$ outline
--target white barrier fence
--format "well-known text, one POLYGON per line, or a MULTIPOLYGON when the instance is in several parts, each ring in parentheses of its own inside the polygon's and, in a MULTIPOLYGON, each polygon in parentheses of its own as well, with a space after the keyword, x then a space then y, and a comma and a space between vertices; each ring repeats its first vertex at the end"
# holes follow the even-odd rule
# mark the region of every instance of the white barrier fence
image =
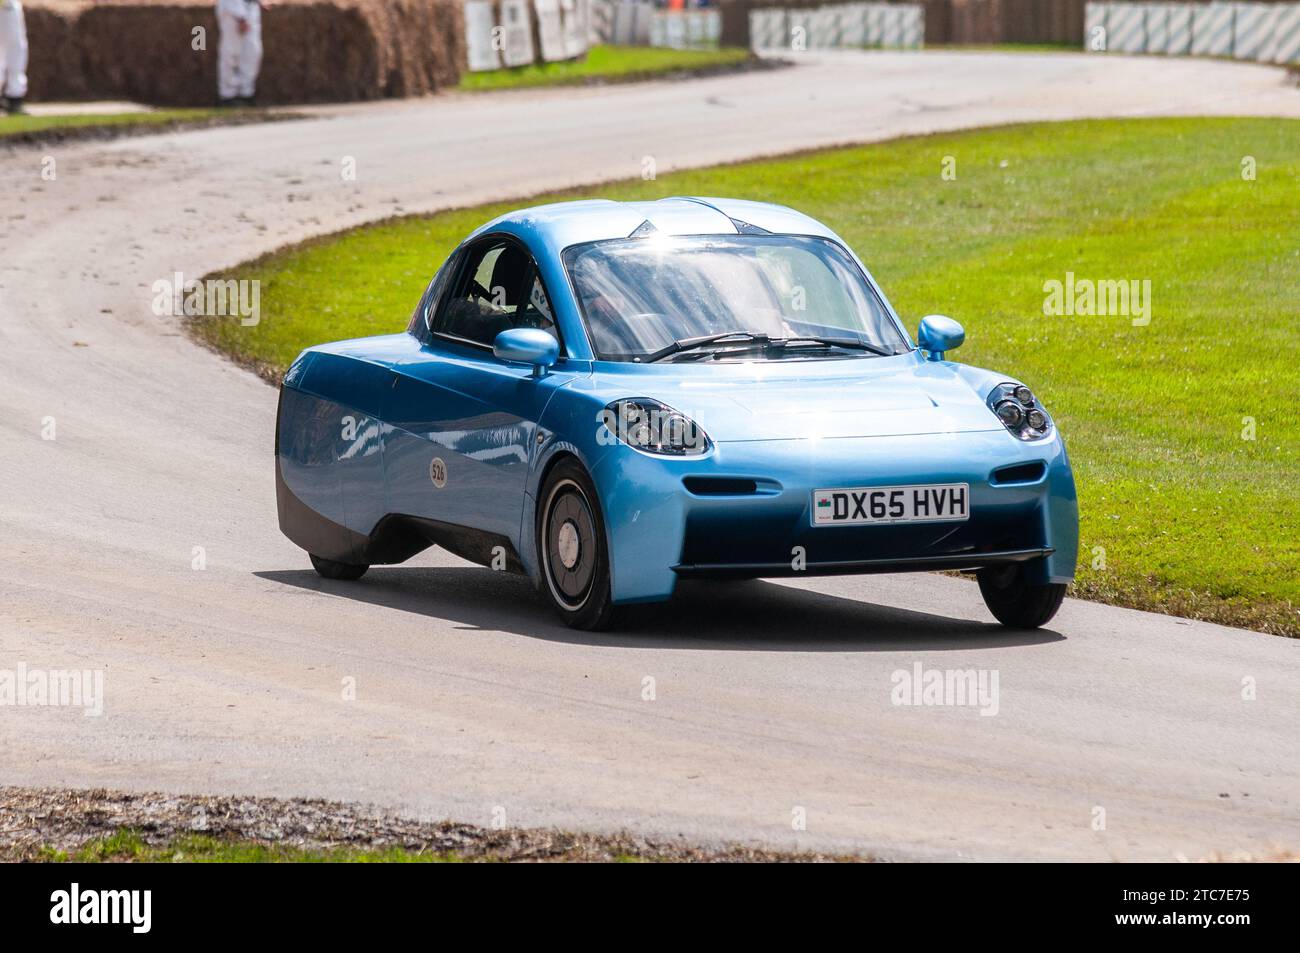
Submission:
POLYGON ((649 0, 589 0, 592 12, 589 40, 591 44, 630 45, 693 49, 717 48, 721 33, 721 16, 716 8, 675 11, 657 10, 649 0))
POLYGON ((655 28, 656 11, 650 0, 588 0, 592 12, 588 37, 590 45, 601 44, 643 46, 651 45, 655 28))
POLYGON ((924 8, 918 4, 850 3, 811 9, 754 9, 749 13, 751 46, 757 50, 807 50, 874 47, 916 49, 922 46, 924 38, 924 8))
POLYGON ((721 31, 721 17, 717 8, 679 11, 656 11, 651 22, 650 46, 680 49, 710 49, 718 47, 721 31))
POLYGON ((591 17, 589 27, 588 40, 591 45, 603 44, 609 42, 613 32, 613 14, 614 4, 608 0, 590 0, 591 17))
POLYGON ((1084 41, 1086 51, 1231 57, 1236 59, 1279 64, 1300 64, 1300 3, 1213 2, 1204 4, 1168 3, 1109 3, 1086 3, 1084 41))
POLYGON ((575 58, 587 52, 591 32, 592 0, 501 0, 497 6, 490 0, 464 0, 468 65, 469 71, 484 71, 525 65, 540 61, 550 62, 575 58), (536 49, 533 39, 533 22, 536 23, 540 49, 536 49))

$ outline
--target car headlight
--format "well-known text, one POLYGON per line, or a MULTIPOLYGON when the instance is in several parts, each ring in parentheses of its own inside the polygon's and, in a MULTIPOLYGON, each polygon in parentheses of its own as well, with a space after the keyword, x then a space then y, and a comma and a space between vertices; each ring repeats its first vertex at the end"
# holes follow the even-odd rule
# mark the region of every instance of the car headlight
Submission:
POLYGON ((1028 387, 1021 384, 1007 382, 998 385, 989 395, 987 401, 989 407, 1010 432, 1022 440, 1036 440, 1047 436, 1052 428, 1052 421, 1028 387))
POLYGON ((689 417, 658 401, 646 398, 616 400, 606 406, 602 414, 602 424, 619 441, 647 453, 678 456, 701 455, 709 449, 708 435, 689 417))
POLYGON ((1015 430, 1024 422, 1025 414, 1019 403, 1014 400, 1000 400, 993 409, 1001 421, 1010 429, 1015 430))

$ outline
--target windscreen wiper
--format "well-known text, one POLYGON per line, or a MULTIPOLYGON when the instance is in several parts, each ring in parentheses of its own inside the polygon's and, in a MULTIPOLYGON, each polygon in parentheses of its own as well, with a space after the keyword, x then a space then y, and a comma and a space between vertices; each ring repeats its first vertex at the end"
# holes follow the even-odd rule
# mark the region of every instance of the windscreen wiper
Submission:
POLYGON ((730 339, 741 339, 757 343, 766 343, 771 340, 767 334, 737 330, 717 334, 694 337, 677 340, 668 345, 649 354, 633 358, 634 363, 653 363, 680 352, 701 348, 717 342, 724 342, 730 339))
POLYGON ((806 345, 831 346, 849 349, 857 349, 866 350, 880 356, 892 356, 893 352, 855 338, 821 337, 810 337, 803 336, 780 339, 774 339, 770 341, 770 345, 784 347, 806 345))
POLYGON ((757 340, 750 344, 742 345, 731 350, 714 352, 711 357, 718 359, 759 349, 766 351, 802 348, 818 349, 834 347, 845 349, 864 350, 879 356, 892 356, 893 352, 888 351, 877 346, 854 338, 814 337, 794 337, 790 338, 769 338, 765 340, 757 340))

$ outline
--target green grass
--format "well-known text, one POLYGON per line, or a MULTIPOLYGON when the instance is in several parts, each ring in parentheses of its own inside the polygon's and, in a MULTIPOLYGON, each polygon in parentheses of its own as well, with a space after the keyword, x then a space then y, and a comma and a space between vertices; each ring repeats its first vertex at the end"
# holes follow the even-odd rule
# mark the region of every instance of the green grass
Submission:
POLYGON ((686 71, 696 71, 735 66, 750 60, 751 54, 743 48, 726 48, 710 50, 679 50, 664 48, 609 46, 592 46, 584 58, 580 60, 538 64, 508 69, 463 74, 459 88, 467 90, 489 90, 652 78, 658 75, 686 71))
MULTIPOLYGON (((684 194, 729 195, 789 204, 829 223, 862 255, 912 330, 923 313, 950 313, 968 329, 967 344, 951 357, 1022 378, 1044 397, 1066 437, 1079 485, 1082 528, 1077 596, 1300 636, 1300 187, 1300 122, 1271 119, 1168 119, 1038 124, 911 139, 680 173, 585 190, 587 196, 647 198, 684 194), (1127 317, 1044 317, 1044 283, 1069 271, 1084 279, 1150 279, 1153 303, 1151 324, 1136 328, 1127 317), (956 180, 939 177, 945 155, 956 159, 956 180), (1242 180, 1242 156, 1256 160, 1257 179, 1242 180), (1256 440, 1242 440, 1245 417, 1254 417, 1256 440)), ((200 326, 202 335, 240 360, 277 373, 311 342, 401 330, 428 277, 465 233, 516 202, 396 221, 311 243, 245 266, 232 276, 262 279, 262 323, 254 329, 217 321, 200 326)))
POLYGON ((398 848, 367 850, 352 848, 309 849, 242 840, 222 839, 197 834, 177 837, 160 846, 147 844, 134 830, 120 830, 111 835, 93 840, 70 854, 66 851, 50 848, 42 849, 38 859, 47 862, 101 863, 106 862, 160 863, 179 862, 208 863, 459 863, 462 859, 453 853, 421 853, 398 848))
POLYGON ((0 116, 0 140, 12 136, 87 130, 93 127, 132 128, 149 128, 187 122, 206 120, 219 116, 229 115, 228 111, 212 109, 170 109, 156 111, 103 114, 83 114, 38 116, 32 115, 0 116))
POLYGON ((47 844, 34 850, 0 854, 0 859, 49 863, 496 863, 529 862, 605 862, 622 864, 680 862, 738 862, 809 861, 860 862, 871 858, 857 855, 830 855, 770 852, 739 846, 707 847, 678 842, 659 848, 631 841, 625 836, 568 835, 553 831, 538 838, 538 832, 519 831, 499 838, 482 831, 452 848, 434 849, 292 846, 255 840, 231 834, 216 836, 189 833, 153 836, 151 844, 136 829, 122 828, 84 842, 80 847, 64 849, 47 844))

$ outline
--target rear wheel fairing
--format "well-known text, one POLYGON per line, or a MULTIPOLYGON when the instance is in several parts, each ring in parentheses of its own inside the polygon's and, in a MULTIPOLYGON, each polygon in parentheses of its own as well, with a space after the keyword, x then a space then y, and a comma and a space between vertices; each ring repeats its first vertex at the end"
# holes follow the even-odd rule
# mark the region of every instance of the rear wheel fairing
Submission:
POLYGON ((512 541, 505 537, 462 526, 401 514, 390 514, 381 519, 369 534, 358 533, 323 516, 301 501, 285 483, 277 464, 277 500, 281 529, 294 543, 313 555, 337 562, 354 565, 372 565, 401 563, 433 545, 437 545, 469 561, 514 573, 526 573, 512 541))
MULTIPOLYGON (((282 532, 294 543, 316 556, 342 563, 366 565, 400 563, 432 545, 440 545, 463 558, 515 572, 524 571, 512 539, 459 525, 406 514, 383 513, 364 528, 346 522, 348 509, 344 504, 338 477, 340 466, 331 436, 339 406, 286 386, 281 389, 276 435, 276 487, 278 516, 282 532)), ((364 498, 374 497, 382 507, 385 494, 370 487, 364 498)))
MULTIPOLYGON (((383 364, 365 360, 356 341, 335 346, 355 352, 309 351, 300 359, 301 369, 286 378, 286 389, 301 393, 305 399, 315 401, 310 439, 315 445, 313 452, 322 459, 331 458, 337 487, 339 508, 323 509, 319 512, 365 536, 390 511, 386 498, 382 413, 394 378, 391 370, 383 364)), ((309 487, 290 471, 285 474, 290 487, 308 504, 313 505, 309 487)))
POLYGON ((408 334, 343 342, 304 352, 286 375, 277 430, 278 475, 286 494, 285 533, 307 549, 309 543, 331 549, 317 554, 341 560, 364 549, 370 562, 397 562, 436 541, 474 561, 491 562, 490 552, 504 542, 509 569, 530 565, 519 558, 520 541, 531 538, 532 526, 521 536, 521 525, 530 473, 540 455, 537 421, 553 394, 574 376, 559 369, 536 379, 526 367, 503 364, 487 353, 424 347, 408 334), (414 536, 399 528, 415 519, 423 523, 414 536), (492 541, 481 559, 478 539, 492 541))
MULTIPOLYGON (((331 523, 342 526, 346 521, 339 482, 335 444, 339 417, 337 405, 285 385, 281 390, 277 428, 277 468, 278 484, 288 490, 301 504, 331 523)), ((288 536, 294 537, 284 525, 282 505, 282 527, 288 536)))
POLYGON ((432 541, 424 534, 411 532, 406 524, 388 519, 381 520, 370 534, 359 533, 326 517, 303 502, 286 484, 281 467, 277 464, 276 482, 279 519, 282 532, 294 543, 311 554, 341 563, 370 565, 402 562, 431 545, 432 541))

